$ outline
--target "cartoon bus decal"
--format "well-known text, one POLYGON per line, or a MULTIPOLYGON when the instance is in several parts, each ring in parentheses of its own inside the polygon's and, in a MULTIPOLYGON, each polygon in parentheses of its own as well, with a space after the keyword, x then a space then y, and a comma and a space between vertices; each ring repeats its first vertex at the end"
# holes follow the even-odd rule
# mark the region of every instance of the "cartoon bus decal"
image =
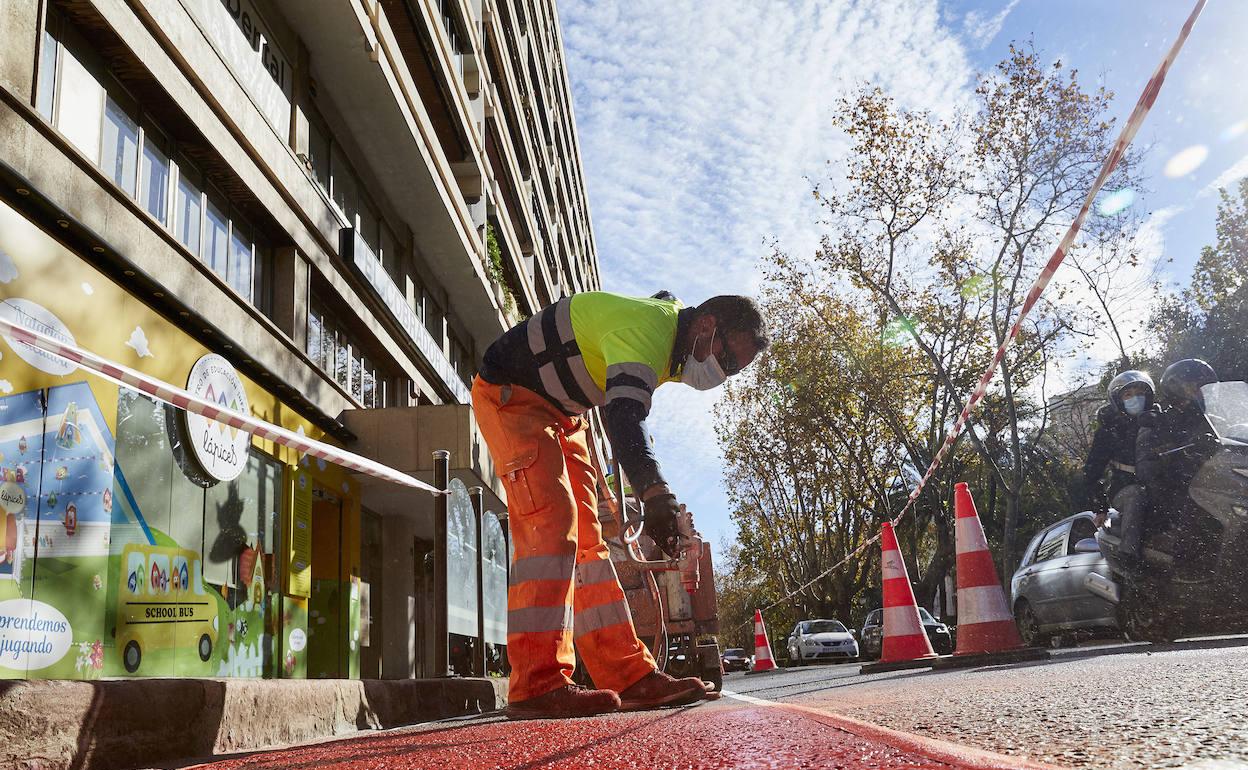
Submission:
POLYGON ((130 543, 123 548, 120 561, 120 583, 115 634, 125 670, 129 673, 136 673, 146 652, 155 649, 172 649, 194 645, 201 661, 208 661, 217 642, 219 629, 218 609, 215 597, 204 589, 200 554, 192 550, 130 543))

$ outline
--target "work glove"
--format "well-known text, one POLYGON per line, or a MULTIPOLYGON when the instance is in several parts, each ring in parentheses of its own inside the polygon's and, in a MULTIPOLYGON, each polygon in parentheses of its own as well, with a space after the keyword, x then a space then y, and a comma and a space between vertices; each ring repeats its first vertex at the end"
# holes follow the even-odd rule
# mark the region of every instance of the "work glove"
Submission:
POLYGON ((665 554, 674 559, 679 553, 677 518, 679 505, 675 496, 669 492, 654 495, 643 502, 644 516, 643 533, 652 539, 665 554))

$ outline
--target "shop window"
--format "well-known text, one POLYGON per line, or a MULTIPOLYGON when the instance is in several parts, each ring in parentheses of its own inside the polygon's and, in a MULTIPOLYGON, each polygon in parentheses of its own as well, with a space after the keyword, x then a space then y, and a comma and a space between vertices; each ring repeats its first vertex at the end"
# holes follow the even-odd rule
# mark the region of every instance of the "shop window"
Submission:
POLYGON ((247 588, 253 581, 255 565, 252 560, 261 554, 273 556, 278 513, 280 509, 281 471, 279 463, 252 452, 243 473, 235 480, 219 483, 206 490, 204 521, 204 577, 207 582, 232 588, 247 588))
POLYGON ((144 131, 143 152, 141 171, 141 179, 140 204, 162 225, 168 224, 168 194, 171 175, 171 166, 169 156, 163 148, 164 142, 158 138, 150 128, 144 131))
POLYGON ((127 109, 110 94, 106 98, 101 151, 101 168, 123 190, 132 197, 137 195, 139 130, 138 123, 132 116, 132 111, 127 109))

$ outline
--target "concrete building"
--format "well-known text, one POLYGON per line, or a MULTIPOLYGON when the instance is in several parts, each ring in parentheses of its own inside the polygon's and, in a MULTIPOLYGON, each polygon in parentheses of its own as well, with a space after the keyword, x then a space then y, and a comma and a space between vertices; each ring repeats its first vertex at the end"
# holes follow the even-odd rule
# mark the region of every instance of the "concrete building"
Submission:
POLYGON ((483 486, 486 638, 496 665, 505 634, 504 499, 468 407, 470 382, 485 349, 505 328, 563 295, 601 288, 556 11, 548 0, 14 0, 0 8, 0 313, 127 366, 432 481, 435 450, 447 450, 454 493, 445 522, 430 496, 321 464, 279 446, 203 424, 8 339, 0 348, 0 463, 13 494, 0 573, 0 617, 11 598, 64 622, 56 633, 0 667, 0 677, 187 676, 409 678, 467 670, 477 621, 476 576, 462 566, 477 556, 467 489, 483 486))

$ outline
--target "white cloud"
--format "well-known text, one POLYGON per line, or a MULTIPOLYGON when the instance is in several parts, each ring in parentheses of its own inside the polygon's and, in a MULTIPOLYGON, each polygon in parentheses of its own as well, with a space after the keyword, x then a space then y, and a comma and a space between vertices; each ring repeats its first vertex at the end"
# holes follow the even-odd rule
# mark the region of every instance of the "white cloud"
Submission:
POLYGON ((1005 7, 989 18, 986 13, 977 10, 973 10, 967 13, 963 19, 963 33, 975 49, 982 49, 988 46, 996 37, 1004 26, 1006 19, 1020 0, 1010 0, 1005 7))
POLYGON ((1248 155, 1245 155, 1225 170, 1201 190, 1199 194, 1205 196, 1217 193, 1220 189, 1229 188, 1243 178, 1248 176, 1248 155))
POLYGON ((140 358, 147 357, 151 357, 154 355, 150 350, 148 340, 144 332, 140 326, 136 326, 125 344, 135 350, 140 358))
POLYGON ((0 393, 5 394, 9 394, 13 392, 13 387, 11 383, 7 380, 0 380, 0 393))
MULTIPOLYGON (((971 69, 956 32, 942 25, 936 0, 857 3, 841 0, 793 0, 785 4, 746 4, 725 0, 606 0, 563 2, 560 6, 577 125, 605 290, 645 296, 665 287, 691 305, 717 293, 754 293, 763 281, 757 266, 772 238, 791 254, 808 254, 818 245, 820 209, 810 196, 810 181, 840 178, 846 140, 829 125, 836 102, 858 84, 876 84, 893 95, 901 106, 948 115, 970 99, 971 69)), ((718 397, 675 384, 659 390, 650 422, 658 455, 678 495, 695 505, 699 525, 714 543, 729 526, 710 408, 718 397)))
POLYGON ((86 282, 82 282, 80 287, 82 291, 85 295, 89 296, 93 295, 94 291, 93 287, 90 283, 86 282))
POLYGON ((15 263, 11 256, 4 251, 0 249, 0 283, 8 283, 14 280, 18 277, 18 271, 15 263))

